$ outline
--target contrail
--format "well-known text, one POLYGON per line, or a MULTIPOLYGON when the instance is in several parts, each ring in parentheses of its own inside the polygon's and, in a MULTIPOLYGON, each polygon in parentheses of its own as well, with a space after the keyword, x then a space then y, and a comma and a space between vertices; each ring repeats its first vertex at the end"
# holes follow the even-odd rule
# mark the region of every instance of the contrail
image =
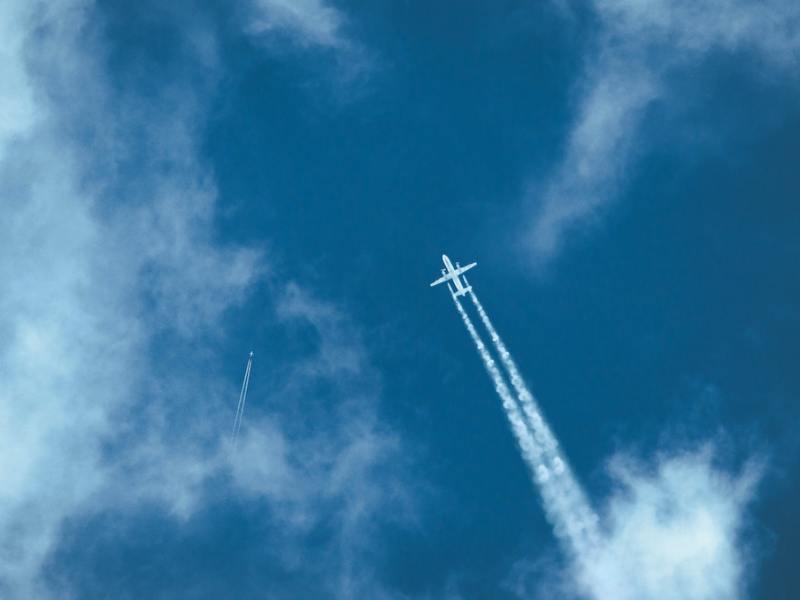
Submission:
POLYGON ((541 449, 535 442, 526 426, 522 414, 507 385, 502 374, 474 326, 471 320, 457 298, 453 295, 453 300, 474 343, 495 386, 496 391, 501 399, 502 405, 506 412, 513 432, 516 438, 526 462, 537 480, 548 476, 547 468, 543 463, 541 449))
POLYGON ((502 374, 457 298, 453 298, 464 323, 474 342, 499 395, 526 462, 538 487, 548 520, 553 524, 556 535, 563 541, 579 561, 588 556, 599 540, 596 517, 564 458, 552 433, 544 421, 532 395, 527 389, 513 360, 473 292, 473 301, 510 377, 519 402, 513 398, 502 374))
POLYGON ((235 446, 238 437, 239 431, 241 427, 242 420, 248 388, 253 359, 253 352, 251 351, 249 355, 244 377, 241 389, 235 418, 231 434, 231 439, 235 446))
MULTIPOLYGON (((505 368, 508 373, 527 420, 537 440, 554 459, 559 458, 558 445, 551 431, 545 423, 535 400, 525 384, 514 361, 502 340, 497 332, 474 291, 470 295, 480 317, 492 340, 505 368)), ((554 466, 561 470, 557 462, 554 466)))

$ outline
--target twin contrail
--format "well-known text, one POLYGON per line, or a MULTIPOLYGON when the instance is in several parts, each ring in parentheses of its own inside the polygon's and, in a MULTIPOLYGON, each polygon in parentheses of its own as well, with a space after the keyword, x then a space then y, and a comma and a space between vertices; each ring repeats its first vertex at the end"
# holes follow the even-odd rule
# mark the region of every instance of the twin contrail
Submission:
POLYGON ((249 355, 237 407, 236 414, 231 434, 231 440, 235 446, 237 441, 240 428, 241 428, 243 414, 245 406, 247 392, 248 390, 253 358, 253 352, 251 351, 249 355))
POLYGON ((509 376, 529 429, 535 441, 542 449, 548 476, 540 485, 541 492, 545 499, 546 509, 553 512, 552 516, 557 526, 564 527, 564 533, 579 555, 598 541, 597 518, 580 486, 572 473, 565 456, 561 452, 553 433, 545 421, 533 396, 527 387, 511 355, 497 332, 474 291, 469 294, 509 376), (546 496, 553 495, 549 501, 546 496))
POLYGON ((520 409, 510 391, 502 374, 474 326, 471 320, 457 298, 453 295, 453 300, 474 343, 495 386, 496 391, 501 399, 503 407, 506 411, 507 416, 524 458, 536 480, 547 475, 540 446, 536 444, 528 429, 520 409))
POLYGON ((524 459, 539 490, 547 518, 553 526, 556 534, 579 561, 590 556, 591 552, 599 543, 598 519, 560 450, 557 442, 520 374, 514 361, 474 292, 470 290, 473 302, 507 373, 517 397, 512 395, 505 378, 456 295, 453 300, 494 384, 524 459))

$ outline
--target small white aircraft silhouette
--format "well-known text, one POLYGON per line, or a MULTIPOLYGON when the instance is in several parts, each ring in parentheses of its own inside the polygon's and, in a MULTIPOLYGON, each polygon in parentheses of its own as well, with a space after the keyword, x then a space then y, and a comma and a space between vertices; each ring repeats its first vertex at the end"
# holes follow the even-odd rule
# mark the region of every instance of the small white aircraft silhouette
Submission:
POLYGON ((447 255, 442 255, 442 260, 446 268, 441 271, 443 276, 430 284, 431 287, 446 282, 453 297, 463 296, 472 291, 472 289, 465 276, 463 277, 464 283, 461 282, 461 276, 468 270, 476 266, 476 261, 462 268, 457 261, 455 268, 447 255), (451 280, 455 286, 455 291, 450 284, 451 280))

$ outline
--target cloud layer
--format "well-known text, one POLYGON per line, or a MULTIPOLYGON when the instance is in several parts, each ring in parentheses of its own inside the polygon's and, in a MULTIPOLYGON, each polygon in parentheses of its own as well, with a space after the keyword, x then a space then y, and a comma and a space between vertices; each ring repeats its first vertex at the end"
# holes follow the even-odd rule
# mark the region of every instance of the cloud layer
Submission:
MULTIPOLYGON (((199 157, 198 146, 207 108, 220 76, 214 33, 199 23, 182 23, 173 64, 137 64, 110 72, 102 17, 92 3, 82 0, 36 3, 14 0, 0 8, 0 29, 6 41, 0 60, 5 85, 0 93, 0 195, 2 199, 0 327, 5 342, 0 352, 0 596, 8 598, 38 598, 50 595, 41 575, 42 565, 58 547, 63 524, 80 516, 150 505, 184 519, 209 499, 209 480, 226 479, 242 498, 268 504, 287 524, 287 536, 304 534, 323 516, 337 524, 327 571, 314 573, 331 594, 346 594, 369 584, 369 568, 358 572, 350 562, 361 547, 355 531, 370 524, 376 504, 401 496, 376 466, 399 451, 399 439, 379 424, 375 406, 380 390, 349 319, 299 286, 269 279, 261 250, 221 243, 214 232, 218 198, 212 175, 199 157), (304 380, 330 389, 329 401, 350 408, 332 416, 325 427, 309 431, 304 418, 320 408, 254 419, 243 428, 242 449, 258 460, 244 463, 223 443, 233 415, 225 382, 203 369, 210 359, 203 343, 219 336, 220 325, 257 284, 275 290, 278 311, 270 316, 289 332, 300 326, 316 331, 316 345, 295 369, 303 369, 304 380), (172 69, 169 85, 154 92, 141 84, 157 69, 172 69)), ((336 26, 303 24, 303 31, 325 45, 333 45, 336 26)), ((274 401, 302 401, 314 388, 298 389, 286 381, 274 401)))
POLYGON ((562 158, 546 182, 529 193, 529 203, 535 206, 532 223, 525 235, 524 242, 535 262, 542 266, 556 256, 568 232, 596 225, 620 191, 636 152, 644 143, 639 138, 639 128, 648 108, 667 93, 665 75, 694 67, 712 52, 735 53, 745 51, 759 57, 764 65, 785 77, 791 74, 800 60, 800 8, 793 2, 782 0, 755 3, 744 0, 715 0, 708 2, 653 0, 642 2, 630 0, 597 0, 591 5, 600 27, 576 86, 577 98, 576 114, 566 140, 562 158))

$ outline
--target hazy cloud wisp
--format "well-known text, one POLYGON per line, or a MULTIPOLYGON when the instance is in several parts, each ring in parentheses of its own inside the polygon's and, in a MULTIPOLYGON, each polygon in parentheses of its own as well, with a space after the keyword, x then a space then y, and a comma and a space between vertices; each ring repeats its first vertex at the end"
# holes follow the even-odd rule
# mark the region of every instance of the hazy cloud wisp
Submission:
POLYGON ((692 66, 712 51, 736 52, 742 50, 752 51, 777 72, 787 74, 800 62, 800 6, 788 0, 771 0, 762 4, 742 0, 713 0, 709 2, 654 0, 595 0, 592 5, 601 27, 576 87, 578 100, 576 114, 568 133, 562 157, 549 178, 528 193, 528 202, 534 207, 531 227, 524 233, 524 243, 535 263, 542 267, 557 255, 569 231, 597 224, 623 185, 637 148, 643 145, 638 128, 649 106, 666 95, 665 73, 692 66))
POLYGON ((323 0, 253 0, 248 31, 255 36, 267 33, 284 33, 301 46, 317 46, 335 49, 344 47, 349 43, 342 33, 344 19, 341 13, 323 0))
POLYGON ((225 316, 243 302, 254 285, 264 285, 264 256, 258 249, 222 243, 214 233, 218 196, 210 171, 199 157, 198 140, 219 75, 213 32, 192 30, 193 24, 181 24, 187 36, 178 76, 156 94, 137 94, 137 71, 107 70, 107 49, 92 2, 72 0, 43 4, 14 0, 0 8, 0 31, 9 34, 0 56, 0 69, 7 84, 0 93, 0 198, 2 202, 0 270, 0 331, 5 341, 0 354, 0 593, 5 598, 44 598, 51 595, 40 569, 60 543, 63 523, 93 513, 157 505, 164 513, 186 519, 209 498, 209 481, 226 477, 240 496, 271 504, 287 523, 287 536, 298 536, 324 516, 339 524, 327 558, 314 567, 320 584, 336 595, 364 592, 372 583, 368 569, 356 569, 357 558, 370 538, 359 533, 373 522, 377 505, 404 497, 375 466, 395 455, 400 440, 380 424, 375 408, 379 387, 368 385, 376 377, 357 342, 346 333, 356 325, 299 286, 271 285, 287 290, 276 315, 286 328, 302 320, 319 330, 320 352, 302 365, 348 399, 348 408, 321 431, 298 433, 296 416, 253 418, 242 431, 241 447, 255 456, 249 463, 233 462, 225 441, 232 410, 225 381, 203 370, 208 352, 196 341, 214 339, 225 316), (338 385, 349 378, 359 380, 360 395, 338 385), (170 351, 179 350, 181 369, 170 369, 170 351), (123 78, 124 85, 112 85, 112 77, 123 78))

